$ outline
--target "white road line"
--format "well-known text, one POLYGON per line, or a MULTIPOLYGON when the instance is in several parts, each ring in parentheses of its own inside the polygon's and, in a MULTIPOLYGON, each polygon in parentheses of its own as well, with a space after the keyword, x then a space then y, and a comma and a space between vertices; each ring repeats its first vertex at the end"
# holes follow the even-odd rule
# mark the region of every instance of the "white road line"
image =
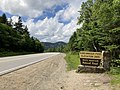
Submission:
POLYGON ((52 55, 41 59, 36 61, 32 62, 22 65, 16 67, 6 70, 0 72, 0 76, 11 72, 25 67, 36 63, 44 60, 54 56, 59 54, 61 53, 57 53, 57 54, 52 55))
MULTIPOLYGON (((36 57, 36 55, 35 56, 29 56, 29 57, 19 57, 19 58, 15 58, 13 59, 13 58, 10 58, 11 60, 4 60, 4 59, 0 60, 0 63, 3 63, 3 62, 16 61, 16 60, 21 60, 21 59, 28 59, 28 58, 33 58, 36 57)), ((40 54, 39 56, 42 56, 42 54, 40 54)), ((38 56, 38 55, 37 56, 38 56)), ((6 58, 5 59, 6 59, 6 58)))

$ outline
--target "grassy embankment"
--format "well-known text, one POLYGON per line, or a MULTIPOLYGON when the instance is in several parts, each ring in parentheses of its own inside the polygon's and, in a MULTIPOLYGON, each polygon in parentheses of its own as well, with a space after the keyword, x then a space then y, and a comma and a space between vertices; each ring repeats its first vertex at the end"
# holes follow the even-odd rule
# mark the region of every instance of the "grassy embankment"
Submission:
POLYGON ((35 53, 33 52, 0 52, 0 57, 2 57, 13 56, 20 55, 33 54, 35 53))
POLYGON ((69 52, 70 53, 66 53, 66 55, 65 59, 67 63, 67 69, 68 71, 77 69, 78 65, 80 64, 79 53, 75 53, 69 52))
MULTIPOLYGON (((67 69, 68 71, 77 69, 77 68, 80 63, 79 57, 79 53, 73 53, 69 52, 71 53, 66 53, 66 57, 65 57, 67 64, 67 69)), ((111 69, 109 73, 112 78, 111 83, 113 85, 118 85, 120 88, 120 67, 111 67, 111 69)))
POLYGON ((120 67, 111 67, 111 69, 109 73, 112 78, 111 83, 113 85, 118 85, 116 86, 120 87, 120 67))

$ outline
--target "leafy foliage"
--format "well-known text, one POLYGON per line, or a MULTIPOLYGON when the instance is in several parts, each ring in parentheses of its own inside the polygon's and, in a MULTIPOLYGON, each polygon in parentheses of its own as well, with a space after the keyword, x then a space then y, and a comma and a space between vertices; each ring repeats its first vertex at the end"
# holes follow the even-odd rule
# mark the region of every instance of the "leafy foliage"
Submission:
POLYGON ((22 24, 22 20, 20 16, 18 19, 18 23, 17 21, 13 26, 12 20, 8 21, 7 20, 6 16, 4 13, 1 18, 0 16, 0 52, 7 51, 11 51, 16 52, 20 51, 31 52, 43 52, 44 50, 44 48, 41 42, 37 39, 33 37, 30 37, 27 26, 25 26, 22 24))
POLYGON ((67 70, 72 70, 77 69, 79 64, 80 64, 79 61, 79 54, 78 53, 74 53, 68 52, 70 53, 66 53, 66 57, 65 57, 67 64, 67 70))
POLYGON ((111 84, 114 85, 119 86, 120 88, 120 68, 118 67, 111 67, 111 69, 109 73, 112 77, 111 84))
POLYGON ((72 35, 67 46, 68 50, 71 51, 77 51, 84 50, 95 51, 110 50, 112 53, 113 58, 120 58, 119 56, 120 54, 120 1, 118 0, 87 0, 87 2, 83 2, 82 6, 81 7, 79 12, 80 14, 78 18, 78 25, 82 25, 82 27, 78 28, 76 32, 72 35))

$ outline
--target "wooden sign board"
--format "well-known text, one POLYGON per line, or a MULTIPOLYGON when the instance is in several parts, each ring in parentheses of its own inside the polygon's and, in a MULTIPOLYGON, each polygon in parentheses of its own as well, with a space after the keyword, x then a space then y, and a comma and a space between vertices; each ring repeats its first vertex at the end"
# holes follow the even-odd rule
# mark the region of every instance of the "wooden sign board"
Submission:
POLYGON ((100 64, 100 62, 102 58, 102 53, 100 52, 96 52, 84 51, 80 51, 80 57, 81 65, 85 65, 94 66, 99 66, 100 64))

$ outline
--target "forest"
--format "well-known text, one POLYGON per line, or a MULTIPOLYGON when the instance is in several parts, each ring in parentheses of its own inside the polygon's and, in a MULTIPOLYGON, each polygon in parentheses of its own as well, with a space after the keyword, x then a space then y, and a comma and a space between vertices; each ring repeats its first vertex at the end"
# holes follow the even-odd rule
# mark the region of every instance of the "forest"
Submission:
POLYGON ((120 57, 120 0, 87 0, 87 1, 82 3, 79 13, 78 21, 77 23, 79 26, 79 28, 77 28, 76 32, 74 32, 70 39, 68 44, 67 45, 67 51, 78 52, 82 50, 93 51, 104 51, 102 50, 110 51, 113 59, 119 59, 120 57))
POLYGON ((18 22, 14 23, 13 23, 11 18, 9 21, 4 13, 1 17, 0 15, 0 51, 1 53, 6 52, 36 52, 34 53, 43 52, 44 50, 44 46, 42 44, 37 38, 31 37, 28 31, 28 30, 27 26, 23 25, 22 20, 22 19, 19 15, 18 22))
MULTIPOLYGON (((70 38, 69 42, 68 43, 65 48, 63 47, 58 48, 54 48, 54 50, 49 50, 52 51, 71 52, 78 52, 82 50, 89 51, 104 51, 102 50, 110 51, 112 54, 113 59, 119 59, 120 57, 120 0, 88 0, 85 2, 83 2, 78 12, 79 12, 78 20, 77 25, 79 25, 79 26, 70 38)), ((18 23, 17 21, 14 25, 11 18, 8 22, 6 15, 4 13, 1 17, 0 15, 0 52, 7 51, 11 51, 15 52, 17 51, 36 52, 43 52, 44 50, 44 46, 39 40, 35 38, 30 36, 27 26, 23 25, 21 17, 18 18, 18 23)))

